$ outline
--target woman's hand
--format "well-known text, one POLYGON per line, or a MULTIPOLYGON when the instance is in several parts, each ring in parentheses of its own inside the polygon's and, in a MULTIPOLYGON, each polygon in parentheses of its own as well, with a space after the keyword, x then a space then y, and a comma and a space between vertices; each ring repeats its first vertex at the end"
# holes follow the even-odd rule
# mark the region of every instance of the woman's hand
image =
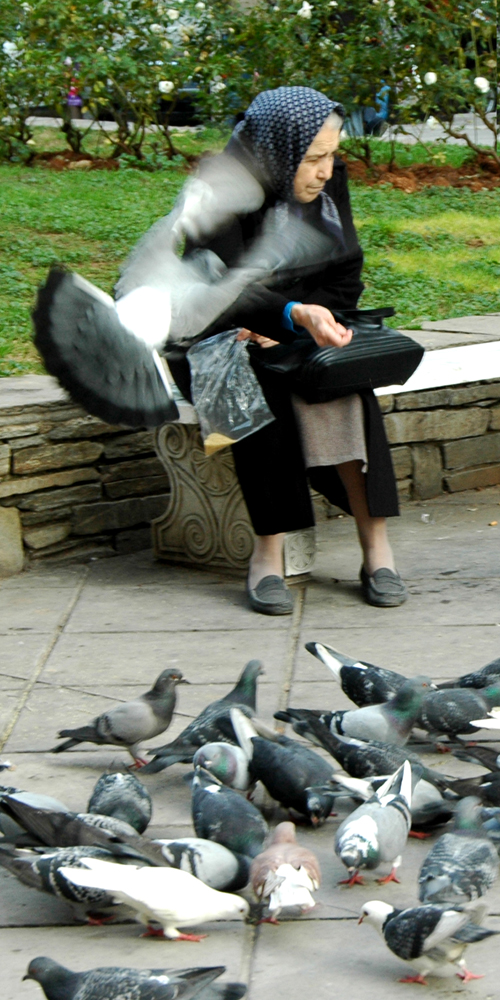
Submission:
POLYGON ((266 348, 276 346, 279 342, 255 333, 245 328, 241 328, 236 337, 236 341, 243 341, 248 339, 256 343, 261 347, 266 348))
POLYGON ((352 340, 352 330, 346 328, 335 320, 331 312, 326 308, 320 305, 296 303, 291 310, 291 318, 296 325, 303 326, 308 331, 319 346, 332 346, 341 347, 346 345, 352 340))

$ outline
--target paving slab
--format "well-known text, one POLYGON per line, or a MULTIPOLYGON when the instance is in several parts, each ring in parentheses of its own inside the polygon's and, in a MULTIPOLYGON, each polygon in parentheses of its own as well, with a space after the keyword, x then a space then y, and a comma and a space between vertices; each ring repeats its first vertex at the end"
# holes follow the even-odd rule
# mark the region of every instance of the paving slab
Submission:
POLYGON ((500 340, 500 313, 497 312, 480 316, 470 316, 432 321, 425 321, 421 323, 423 330, 436 331, 457 332, 474 335, 475 334, 480 334, 493 337, 500 340))

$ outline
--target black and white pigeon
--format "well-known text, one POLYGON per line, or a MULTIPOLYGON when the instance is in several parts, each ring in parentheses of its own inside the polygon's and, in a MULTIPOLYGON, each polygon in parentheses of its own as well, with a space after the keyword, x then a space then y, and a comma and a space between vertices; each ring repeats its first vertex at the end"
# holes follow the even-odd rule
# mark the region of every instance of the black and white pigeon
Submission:
POLYGON ((500 704, 500 681, 480 690, 469 688, 457 688, 429 691, 423 701, 418 726, 425 729, 434 736, 440 736, 444 735, 453 738, 461 734, 468 734, 477 733, 477 726, 472 725, 472 721, 481 719, 487 715, 489 711, 500 704))
POLYGON ((313 826, 318 826, 330 815, 334 800, 333 794, 328 791, 319 792, 316 787, 326 784, 332 776, 334 770, 331 765, 306 745, 283 736, 279 737, 277 741, 272 741, 259 736, 251 721, 236 708, 232 708, 230 713, 233 727, 242 748, 247 754, 250 777, 255 781, 261 781, 271 796, 285 808, 291 809, 309 819, 313 826), (311 786, 315 786, 312 793, 311 786))
POLYGON ((494 883, 498 875, 499 865, 498 855, 495 847, 482 827, 481 804, 477 798, 466 797, 457 804, 455 811, 455 820, 452 830, 443 834, 430 850, 422 865, 418 878, 419 890, 419 898, 423 903, 457 904, 473 900, 483 895, 494 883))
POLYGON ((4 796, 2 803, 2 810, 17 822, 35 842, 48 846, 63 847, 83 846, 102 847, 119 857, 129 857, 139 859, 146 864, 163 866, 167 864, 161 852, 161 848, 147 837, 138 833, 133 827, 116 818, 97 814, 65 812, 33 806, 21 801, 15 796, 4 796))
POLYGON ((456 973, 464 982, 481 977, 469 972, 462 957, 467 945, 479 941, 500 932, 479 927, 485 908, 481 904, 465 909, 434 905, 398 909, 382 900, 371 900, 362 907, 358 923, 368 922, 379 932, 392 952, 418 970, 417 975, 404 977, 399 982, 427 984, 426 975, 446 977, 456 973))
POLYGON ((152 801, 149 792, 131 771, 124 773, 117 772, 104 774, 98 779, 88 803, 87 812, 97 814, 111 816, 129 824, 141 834, 145 831, 151 819, 152 813, 152 801))
POLYGON ((335 852, 349 872, 349 878, 340 883, 350 885, 365 883, 359 873, 362 869, 373 870, 386 861, 391 864, 391 873, 378 880, 381 884, 399 880, 396 875, 411 826, 411 804, 412 788, 419 776, 412 773, 411 766, 408 761, 384 783, 370 799, 355 810, 340 824, 335 836, 335 852))
POLYGON ((235 706, 249 716, 254 716, 256 709, 257 679, 265 672, 260 660, 251 660, 246 665, 236 684, 230 692, 222 698, 210 703, 181 733, 174 741, 159 748, 155 748, 153 760, 148 763, 144 769, 144 773, 155 773, 177 763, 191 763, 197 749, 207 743, 220 742, 237 742, 230 719, 230 707, 235 706))
POLYGON ((500 806, 500 772, 489 772, 478 776, 462 779, 448 780, 447 787, 452 794, 460 797, 477 796, 484 805, 494 807, 500 806))
MULTIPOLYGON (((422 777, 417 782, 413 790, 411 803, 412 825, 411 836, 418 837, 425 837, 425 832, 449 821, 455 815, 455 804, 449 800, 445 799, 437 787, 422 777)), ((388 775, 366 779, 355 778, 337 772, 331 782, 335 793, 348 795, 356 801, 368 801, 387 779, 388 775)))
POLYGON ((438 689, 457 688, 468 688, 481 689, 490 685, 500 678, 500 658, 497 658, 476 671, 471 672, 464 675, 451 681, 443 682, 437 685, 438 689))
POLYGON ((68 737, 65 742, 53 748, 51 752, 58 753, 65 751, 83 742, 90 742, 99 745, 109 744, 123 747, 128 750, 138 767, 146 763, 140 756, 140 744, 164 732, 170 724, 176 703, 176 686, 180 683, 188 683, 178 668, 168 668, 160 674, 151 690, 135 699, 118 705, 104 712, 87 725, 73 729, 66 729, 59 732, 59 738, 68 737))
POLYGON ((244 750, 239 746, 224 742, 216 742, 206 744, 198 749, 193 758, 193 765, 195 769, 198 765, 208 771, 222 783, 236 790, 245 791, 249 789, 253 782, 249 772, 249 762, 248 757, 244 750))
POLYGON ((29 979, 38 982, 48 1000, 132 1000, 190 1000, 195 996, 203 1000, 237 1000, 244 995, 247 987, 243 984, 233 983, 209 985, 225 971, 225 966, 174 970, 162 968, 158 969, 141 969, 118 967, 102 967, 83 972, 73 972, 48 957, 37 957, 31 961, 23 980, 29 979))
POLYGON ((387 702, 395 695, 405 682, 407 678, 397 672, 355 659, 334 649, 326 644, 315 642, 307 642, 304 648, 328 667, 348 698, 360 707, 387 702))
POLYGON ((0 772, 4 771, 5 770, 13 770, 15 769, 15 765, 14 765, 9 761, 0 761, 0 772))
MULTIPOLYGON (((431 687, 431 681, 425 677, 418 677, 406 681, 392 699, 382 704, 370 705, 352 710, 326 712, 303 709, 288 709, 289 714, 293 713, 295 718, 306 720, 314 716, 319 717, 325 723, 332 733, 367 741, 375 740, 401 746, 406 743, 413 727, 419 718, 424 697, 431 687)), ((282 717, 275 714, 275 718, 282 717)))
POLYGON ((254 805, 235 791, 217 782, 212 775, 198 767, 195 773, 192 784, 192 815, 194 827, 197 837, 214 841, 226 847, 234 853, 252 858, 260 852, 268 832, 268 827, 264 818, 254 805))
POLYGON ((189 873, 175 868, 155 868, 113 864, 93 858, 87 858, 82 862, 88 870, 72 868, 61 868, 62 875, 75 884, 105 890, 119 903, 123 903, 134 910, 138 921, 149 926, 154 921, 160 924, 160 932, 151 929, 147 936, 160 936, 173 940, 200 940, 200 935, 193 935, 180 932, 178 928, 190 927, 217 920, 245 919, 249 911, 248 903, 239 896, 213 889, 189 873))
POLYGON ((164 856, 169 865, 190 873, 211 887, 220 891, 236 892, 245 887, 249 880, 250 858, 240 854, 236 854, 221 844, 212 840, 194 837, 186 837, 168 840, 159 839, 154 842, 161 845, 164 856))
POLYGON ((75 916, 80 919, 90 917, 93 923, 102 915, 102 911, 113 909, 113 899, 108 893, 99 889, 83 888, 71 883, 59 873, 62 867, 82 867, 82 858, 93 857, 111 862, 122 861, 105 849, 90 847, 49 848, 34 850, 26 849, 0 844, 0 865, 27 886, 52 895, 71 906, 75 916))

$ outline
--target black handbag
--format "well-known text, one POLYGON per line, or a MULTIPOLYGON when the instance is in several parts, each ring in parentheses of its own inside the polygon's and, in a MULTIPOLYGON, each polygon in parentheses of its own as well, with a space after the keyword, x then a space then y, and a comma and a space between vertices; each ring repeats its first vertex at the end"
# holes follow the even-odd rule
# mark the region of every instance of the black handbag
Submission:
POLYGON ((393 308, 378 309, 334 311, 333 315, 338 322, 353 330, 352 342, 342 347, 319 347, 307 331, 300 332, 291 344, 282 344, 266 349, 252 347, 251 352, 259 367, 272 371, 286 379, 292 391, 310 403, 325 402, 366 389, 372 389, 395 384, 404 384, 419 365, 425 349, 411 338, 385 325, 384 319, 395 314, 393 308))

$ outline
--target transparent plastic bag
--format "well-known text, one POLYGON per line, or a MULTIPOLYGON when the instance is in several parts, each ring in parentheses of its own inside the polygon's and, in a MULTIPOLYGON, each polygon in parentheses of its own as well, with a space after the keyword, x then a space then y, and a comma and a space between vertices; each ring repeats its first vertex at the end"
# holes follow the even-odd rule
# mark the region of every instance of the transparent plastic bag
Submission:
POLYGON ((260 385, 250 363, 245 342, 235 340, 239 329, 232 329, 215 335, 192 346, 187 353, 191 374, 191 389, 193 401, 199 420, 206 454, 210 455, 222 448, 235 443, 265 426, 275 419, 267 404, 260 385))

